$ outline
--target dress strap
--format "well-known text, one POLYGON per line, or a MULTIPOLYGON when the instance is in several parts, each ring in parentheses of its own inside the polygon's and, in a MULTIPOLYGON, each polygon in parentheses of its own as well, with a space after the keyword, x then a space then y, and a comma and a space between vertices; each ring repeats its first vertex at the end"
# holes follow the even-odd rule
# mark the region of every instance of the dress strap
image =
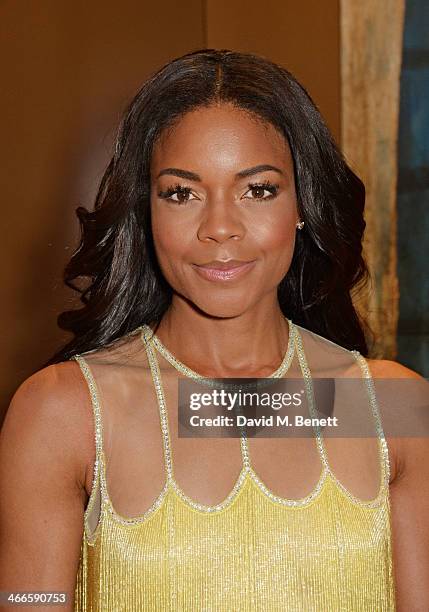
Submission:
MULTIPOLYGON (((304 384, 306 388, 306 394, 309 405, 310 418, 317 418, 315 407, 314 389, 313 386, 311 372, 308 365, 303 346, 301 335, 297 328, 295 340, 297 351, 298 359, 304 380, 304 384)), ((327 453, 320 428, 317 424, 312 426, 315 432, 317 448, 323 465, 326 470, 330 472, 330 470, 327 453)))
MULTIPOLYGON (((291 319, 287 319, 288 323, 288 328, 289 334, 287 351, 286 352, 281 365, 268 379, 273 380, 284 377, 290 367, 295 352, 296 344, 296 339, 298 331, 296 326, 291 319)), ((240 437, 240 443, 243 467, 246 471, 252 468, 252 466, 248 440, 243 431, 240 437)))
POLYGON ((88 505, 89 508, 92 504, 92 498, 95 493, 97 481, 100 480, 100 484, 102 499, 106 500, 108 496, 107 491, 104 456, 102 414, 99 392, 92 372, 87 362, 82 355, 78 354, 72 357, 79 365, 89 390, 90 395, 94 421, 95 443, 96 457, 94 465, 94 472, 91 496, 88 505))
POLYGON ((167 478, 167 482, 174 480, 173 471, 173 465, 170 434, 169 430, 168 415, 165 400, 165 394, 163 388, 161 376, 158 361, 155 354, 149 334, 143 325, 141 335, 147 354, 152 377, 157 396, 159 410, 160 422, 163 444, 164 459, 167 478))
POLYGON ((351 351, 360 367, 367 385, 371 409, 374 419, 378 439, 381 458, 381 465, 384 482, 385 485, 389 486, 390 476, 390 466, 388 448, 383 428, 379 409, 376 397, 374 382, 367 360, 362 356, 360 352, 356 350, 351 351))
POLYGON ((242 462, 243 469, 248 470, 251 468, 251 463, 247 437, 243 433, 240 437, 240 446, 241 450, 242 462))
MULTIPOLYGON (((170 433, 169 429, 168 414, 159 366, 155 351, 152 345, 152 340, 149 330, 143 325, 141 335, 145 347, 154 384, 157 396, 160 417, 160 421, 163 444, 165 467, 168 481, 174 481, 173 462, 170 433)), ((243 468, 250 469, 250 460, 247 439, 243 434, 240 438, 240 444, 243 468)))

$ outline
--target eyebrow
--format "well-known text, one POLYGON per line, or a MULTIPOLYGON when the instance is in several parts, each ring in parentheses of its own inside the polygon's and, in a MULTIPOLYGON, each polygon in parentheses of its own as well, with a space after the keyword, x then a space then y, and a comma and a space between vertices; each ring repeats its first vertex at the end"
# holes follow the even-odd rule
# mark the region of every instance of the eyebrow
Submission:
MULTIPOLYGON (((278 168, 269 164, 262 164, 239 171, 235 176, 239 179, 248 177, 262 172, 269 171, 273 171, 283 175, 283 172, 278 168)), ((197 174, 193 172, 181 169, 175 168, 165 168, 159 173, 157 178, 166 175, 172 175, 181 178, 198 182, 201 182, 201 177, 197 174)))
POLYGON ((199 175, 190 171, 188 171, 176 168, 165 168, 159 173, 157 178, 158 178, 164 175, 172 175, 181 178, 194 181, 202 181, 199 175))
POLYGON ((243 178, 248 177, 261 172, 269 171, 273 171, 283 175, 283 172, 278 168, 274 166, 267 164, 261 164, 241 171, 236 174, 236 178, 243 178))

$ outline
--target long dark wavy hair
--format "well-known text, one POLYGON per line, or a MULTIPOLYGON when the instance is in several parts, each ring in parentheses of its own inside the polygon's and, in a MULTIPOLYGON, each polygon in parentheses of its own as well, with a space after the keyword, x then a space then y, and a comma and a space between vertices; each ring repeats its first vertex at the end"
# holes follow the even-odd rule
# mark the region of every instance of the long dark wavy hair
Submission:
POLYGON ((187 54, 167 64, 146 81, 129 106, 120 125, 113 156, 102 179, 93 211, 79 206, 76 211, 81 227, 81 242, 64 271, 64 282, 79 293, 83 308, 62 312, 57 319, 60 328, 72 332, 74 337, 50 359, 46 365, 66 360, 77 354, 104 347, 146 323, 158 324, 171 303, 173 290, 163 277, 156 258, 151 231, 150 206, 150 161, 154 144, 162 132, 189 111, 216 102, 228 102, 251 113, 274 126, 287 140, 293 157, 299 215, 305 222, 304 230, 297 232, 295 249, 290 268, 278 287, 279 304, 284 314, 298 324, 348 349, 357 349, 364 355, 369 354, 364 329, 369 329, 353 307, 352 296, 370 277, 362 255, 365 191, 363 184, 346 163, 315 105, 306 91, 287 70, 264 58, 255 55, 224 50, 205 49, 187 54))

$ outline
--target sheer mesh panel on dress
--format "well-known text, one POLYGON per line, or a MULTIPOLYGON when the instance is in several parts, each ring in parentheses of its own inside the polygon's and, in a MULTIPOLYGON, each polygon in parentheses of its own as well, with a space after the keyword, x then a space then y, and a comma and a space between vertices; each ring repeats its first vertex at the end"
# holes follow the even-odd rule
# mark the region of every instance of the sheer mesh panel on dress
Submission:
MULTIPOLYGON (((351 495, 363 500, 375 499, 379 490, 381 475, 381 456, 365 373, 353 353, 297 325, 297 333, 292 360, 284 378, 295 379, 303 389, 308 388, 304 377, 311 373, 317 417, 336 416, 340 428, 327 427, 321 430, 323 442, 318 446, 316 436, 252 437, 248 439, 251 467, 262 483, 273 493, 281 498, 297 500, 307 497, 314 489, 323 473, 325 456, 333 476, 351 495)), ((107 491, 112 507, 122 517, 143 517, 159 496, 166 482, 158 402, 142 339, 138 330, 122 344, 112 348, 88 353, 83 356, 95 380, 102 422, 107 491)), ((243 466, 239 438, 178 438, 178 378, 183 376, 155 349, 160 369, 169 422, 172 450, 174 478, 181 490, 191 499, 207 506, 213 506, 223 501, 232 490, 243 466)), ((100 490, 94 486, 87 522, 89 532, 94 533, 100 514, 100 490)))
POLYGON ((381 451, 378 434, 382 434, 382 423, 376 416, 378 412, 377 401, 372 405, 370 392, 371 374, 367 361, 362 356, 358 356, 334 343, 301 327, 298 327, 302 341, 302 345, 316 390, 319 386, 317 379, 321 379, 320 384, 320 399, 318 410, 321 416, 330 415, 337 418, 337 426, 329 426, 321 430, 330 470, 335 478, 353 495, 360 499, 368 501, 377 497, 381 484, 383 455, 381 451), (326 389, 330 387, 330 393, 325 397, 326 389), (381 429, 377 429, 378 421, 381 429))

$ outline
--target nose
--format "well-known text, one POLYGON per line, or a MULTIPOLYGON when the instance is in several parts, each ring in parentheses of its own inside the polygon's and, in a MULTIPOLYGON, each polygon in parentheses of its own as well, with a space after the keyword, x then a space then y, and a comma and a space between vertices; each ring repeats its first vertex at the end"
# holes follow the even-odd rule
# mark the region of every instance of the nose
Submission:
POLYGON ((242 239, 245 233, 245 228, 242 220, 239 211, 235 209, 234 203, 225 200, 221 201, 213 201, 207 204, 204 209, 204 215, 200 221, 197 233, 198 239, 205 242, 212 240, 221 243, 231 238, 238 239, 242 239))

